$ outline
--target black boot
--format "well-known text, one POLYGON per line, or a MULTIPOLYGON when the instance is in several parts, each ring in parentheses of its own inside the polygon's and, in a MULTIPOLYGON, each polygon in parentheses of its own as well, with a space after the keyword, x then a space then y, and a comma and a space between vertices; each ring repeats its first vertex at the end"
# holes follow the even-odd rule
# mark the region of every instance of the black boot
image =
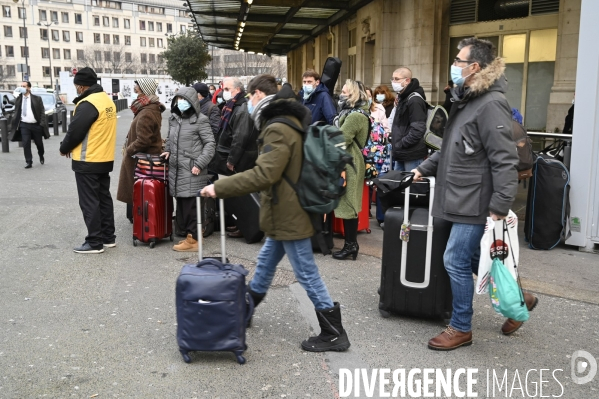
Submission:
POLYGON ((342 325, 340 306, 336 301, 333 308, 328 309, 321 311, 316 311, 317 316, 321 330, 319 335, 308 339, 302 342, 302 349, 312 352, 337 351, 345 351, 351 346, 346 333, 342 325))
POLYGON ((333 258, 341 260, 343 260, 348 257, 351 256, 353 260, 356 260, 359 250, 359 246, 357 242, 348 242, 346 241, 343 248, 339 251, 332 254, 333 258))
MULTIPOLYGON (((264 298, 266 294, 267 293, 261 294, 257 293, 250 289, 248 284, 248 292, 252 298, 253 300, 254 306, 254 310, 258 305, 264 298)), ((250 328, 252 323, 252 317, 249 318, 246 328, 250 328)))

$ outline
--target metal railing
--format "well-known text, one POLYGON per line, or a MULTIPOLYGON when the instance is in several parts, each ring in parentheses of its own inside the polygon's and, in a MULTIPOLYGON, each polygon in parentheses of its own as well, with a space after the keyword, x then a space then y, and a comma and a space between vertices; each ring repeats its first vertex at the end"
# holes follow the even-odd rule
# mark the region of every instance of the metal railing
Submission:
POLYGON ((563 162, 565 166, 569 169, 571 160, 572 138, 572 134, 555 133, 535 132, 526 132, 531 137, 537 137, 542 139, 542 148, 545 148, 548 140, 547 139, 555 140, 564 142, 563 157, 563 162))

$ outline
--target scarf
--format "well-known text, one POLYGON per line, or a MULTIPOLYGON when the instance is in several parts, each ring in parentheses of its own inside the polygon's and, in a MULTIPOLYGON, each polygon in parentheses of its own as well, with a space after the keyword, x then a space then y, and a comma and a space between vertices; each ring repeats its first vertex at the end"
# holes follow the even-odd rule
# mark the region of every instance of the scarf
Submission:
POLYGON ((160 103, 159 98, 155 95, 154 94, 149 96, 144 95, 142 96, 138 96, 136 100, 131 104, 130 108, 134 114, 135 117, 145 106, 146 106, 152 103, 160 103))
POLYGON ((228 126, 234 108, 237 101, 238 101, 246 95, 242 90, 238 94, 226 103, 222 111, 221 122, 220 121, 219 132, 225 131, 228 126))

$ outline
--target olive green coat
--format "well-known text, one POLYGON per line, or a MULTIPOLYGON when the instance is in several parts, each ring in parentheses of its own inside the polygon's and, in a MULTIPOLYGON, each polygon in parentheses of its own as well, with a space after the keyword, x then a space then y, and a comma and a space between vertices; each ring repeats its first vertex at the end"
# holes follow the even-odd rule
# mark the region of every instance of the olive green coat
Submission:
POLYGON ((370 130, 370 119, 360 112, 352 112, 345 115, 342 113, 339 119, 340 129, 343 133, 345 138, 347 151, 351 154, 355 168, 348 166, 346 170, 347 189, 345 195, 341 198, 338 206, 334 211, 335 217, 343 219, 353 219, 357 218, 362 206, 362 198, 365 170, 364 159, 361 150, 356 141, 361 145, 365 144, 370 130))

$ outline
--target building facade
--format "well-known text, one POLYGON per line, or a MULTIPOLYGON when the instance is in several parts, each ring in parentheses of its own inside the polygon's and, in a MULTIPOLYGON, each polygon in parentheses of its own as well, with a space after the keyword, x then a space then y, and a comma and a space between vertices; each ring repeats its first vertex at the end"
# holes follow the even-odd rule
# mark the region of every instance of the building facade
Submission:
POLYGON ((87 66, 93 67, 100 76, 113 77, 138 74, 159 76, 163 74, 164 64, 159 54, 166 49, 168 36, 184 32, 191 27, 191 20, 182 2, 163 0, 150 0, 131 2, 104 0, 0 0, 0 89, 14 89, 25 77, 35 86, 50 88, 58 85, 59 72, 87 66))

